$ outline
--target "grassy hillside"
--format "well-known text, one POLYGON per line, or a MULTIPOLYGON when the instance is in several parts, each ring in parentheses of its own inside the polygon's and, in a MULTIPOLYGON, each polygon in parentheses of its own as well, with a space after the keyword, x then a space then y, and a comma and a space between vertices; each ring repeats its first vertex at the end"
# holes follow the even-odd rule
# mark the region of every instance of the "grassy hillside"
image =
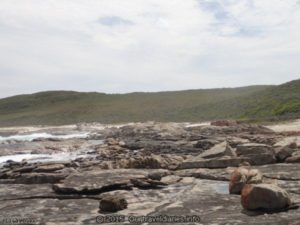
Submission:
POLYGON ((232 118, 243 119, 295 118, 300 116, 300 80, 296 80, 279 86, 253 86, 238 88, 178 91, 168 92, 146 93, 114 94, 92 93, 85 93, 65 91, 57 91, 43 92, 30 95, 22 95, 0 99, 0 126, 27 125, 53 125, 68 124, 80 122, 90 122, 115 123, 137 121, 146 121, 150 120, 161 121, 173 121, 177 122, 188 121, 192 122, 216 119, 232 118))
POLYGON ((245 110, 244 117, 249 118, 268 118, 268 117, 289 119, 290 118, 300 118, 300 80, 295 80, 275 87, 269 88, 261 92, 256 93, 247 97, 244 102, 245 102, 244 108, 245 110))

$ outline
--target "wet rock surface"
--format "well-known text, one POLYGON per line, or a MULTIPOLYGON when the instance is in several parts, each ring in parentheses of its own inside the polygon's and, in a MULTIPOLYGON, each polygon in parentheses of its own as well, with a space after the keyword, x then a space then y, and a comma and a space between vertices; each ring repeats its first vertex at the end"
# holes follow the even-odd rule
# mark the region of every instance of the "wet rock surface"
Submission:
MULTIPOLYGON (((9 161, 0 163, 0 219, 18 217, 35 219, 36 224, 97 224, 97 216, 119 215, 126 219, 118 224, 129 224, 127 216, 157 216, 161 215, 174 216, 197 216, 197 220, 185 224, 300 224, 300 210, 296 208, 275 212, 266 212, 259 209, 265 207, 263 197, 259 197, 256 207, 241 203, 241 195, 230 195, 230 180, 235 170, 236 177, 235 182, 236 193, 240 193, 244 185, 253 185, 250 194, 255 189, 257 194, 261 189, 257 189, 261 180, 276 187, 271 190, 263 186, 269 195, 262 194, 274 199, 272 193, 283 193, 280 201, 269 203, 275 208, 276 203, 300 203, 300 179, 299 146, 292 143, 294 138, 286 139, 285 135, 273 131, 263 126, 232 122, 221 121, 213 125, 194 125, 171 123, 140 123, 121 126, 100 126, 96 124, 82 124, 77 126, 61 128, 39 128, 41 132, 52 132, 58 134, 69 134, 76 131, 90 132, 87 138, 74 138, 62 140, 54 139, 38 139, 33 142, 25 141, 6 141, 0 144, 1 155, 10 155, 18 153, 51 154, 63 153, 67 154, 74 153, 76 157, 68 157, 58 160, 29 160, 9 161)), ((10 130, 10 134, 17 134, 21 131, 10 130)), ((167 224, 157 222, 153 224, 167 224)))

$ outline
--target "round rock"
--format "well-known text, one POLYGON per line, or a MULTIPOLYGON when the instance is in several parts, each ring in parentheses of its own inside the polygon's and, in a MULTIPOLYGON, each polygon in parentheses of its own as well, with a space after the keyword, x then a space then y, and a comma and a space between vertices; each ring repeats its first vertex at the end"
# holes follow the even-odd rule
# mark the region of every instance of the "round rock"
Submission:
POLYGON ((128 203, 127 203, 126 199, 118 196, 107 196, 100 200, 100 204, 99 207, 101 212, 116 212, 127 208, 128 203))
POLYGON ((248 210, 263 210, 272 211, 283 210, 287 208, 291 205, 291 200, 287 192, 279 187, 275 185, 271 184, 246 184, 242 190, 241 198, 241 202, 243 207, 248 210))

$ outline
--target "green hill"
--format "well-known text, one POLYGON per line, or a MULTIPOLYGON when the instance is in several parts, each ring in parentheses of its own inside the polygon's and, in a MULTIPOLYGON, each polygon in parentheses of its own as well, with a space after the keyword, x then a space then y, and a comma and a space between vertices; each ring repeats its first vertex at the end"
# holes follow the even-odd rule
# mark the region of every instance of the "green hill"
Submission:
POLYGON ((217 119, 233 118, 238 119, 275 119, 300 118, 300 80, 296 80, 277 86, 253 86, 237 88, 230 88, 199 90, 194 90, 148 93, 112 94, 94 93, 86 93, 67 91, 54 91, 44 92, 28 95, 21 95, 0 99, 0 126, 29 125, 54 125, 69 124, 81 122, 91 122, 114 123, 142 121, 169 121, 180 122, 187 121, 194 122, 217 119))

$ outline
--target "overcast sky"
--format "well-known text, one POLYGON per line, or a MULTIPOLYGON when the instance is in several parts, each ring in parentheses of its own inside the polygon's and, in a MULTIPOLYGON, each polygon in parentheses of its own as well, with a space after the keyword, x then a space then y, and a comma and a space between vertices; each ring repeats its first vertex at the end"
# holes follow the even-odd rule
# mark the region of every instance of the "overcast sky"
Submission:
POLYGON ((300 0, 20 0, 0 0, 0 97, 49 90, 63 90, 94 91, 110 93, 119 93, 139 91, 153 91, 242 86, 256 84, 277 84, 300 78, 300 0))

